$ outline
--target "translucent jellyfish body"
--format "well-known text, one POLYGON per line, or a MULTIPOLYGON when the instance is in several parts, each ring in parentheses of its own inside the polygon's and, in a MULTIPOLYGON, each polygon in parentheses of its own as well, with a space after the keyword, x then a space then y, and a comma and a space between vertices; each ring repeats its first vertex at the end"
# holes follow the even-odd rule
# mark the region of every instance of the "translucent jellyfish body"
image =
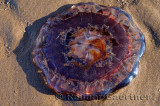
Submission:
POLYGON ((33 58, 34 62, 42 71, 43 77, 47 85, 52 89, 58 93, 64 94, 72 94, 78 97, 83 99, 90 100, 98 98, 101 99, 110 93, 127 85, 136 75, 138 71, 138 64, 143 53, 145 49, 145 41, 143 36, 140 30, 136 26, 133 22, 130 15, 119 8, 103 6, 91 2, 89 3, 80 3, 74 5, 66 11, 50 18, 48 20, 42 27, 36 40, 34 49, 33 50, 33 58))

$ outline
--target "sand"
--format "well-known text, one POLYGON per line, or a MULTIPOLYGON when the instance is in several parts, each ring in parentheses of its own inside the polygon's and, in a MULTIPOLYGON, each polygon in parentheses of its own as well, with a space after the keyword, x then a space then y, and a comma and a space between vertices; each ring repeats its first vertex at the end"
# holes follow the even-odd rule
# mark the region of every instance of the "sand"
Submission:
POLYGON ((157 106, 160 105, 160 79, 159 75, 160 71, 160 29, 160 0, 1 0, 0 3, 0 74, 0 106, 20 106, 24 105, 29 106, 68 106, 72 105, 85 106, 85 105, 90 106, 90 105, 97 106, 106 106, 110 105, 115 106, 130 105, 128 106, 143 105, 149 106, 153 105, 157 106), (114 94, 110 96, 110 98, 104 100, 84 101, 69 101, 58 99, 62 97, 55 96, 44 84, 40 74, 36 72, 37 70, 32 61, 31 55, 31 51, 33 47, 33 42, 34 42, 38 32, 41 27, 49 17, 61 12, 67 9, 73 4, 80 2, 90 2, 95 2, 102 5, 111 6, 116 6, 120 7, 132 15, 133 20, 136 24, 141 30, 144 35, 146 42, 146 49, 145 53, 142 58, 139 65, 139 73, 137 77, 126 87, 120 90, 114 94))

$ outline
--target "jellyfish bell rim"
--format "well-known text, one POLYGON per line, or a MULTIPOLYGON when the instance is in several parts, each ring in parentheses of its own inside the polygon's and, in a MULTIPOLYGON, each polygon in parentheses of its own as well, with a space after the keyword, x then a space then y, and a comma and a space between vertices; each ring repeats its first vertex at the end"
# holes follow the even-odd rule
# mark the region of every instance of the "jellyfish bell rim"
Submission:
MULTIPOLYGON (((138 73, 138 66, 140 59, 142 56, 145 50, 145 41, 143 36, 139 29, 136 27, 139 31, 140 33, 139 32, 141 42, 141 46, 138 56, 137 55, 138 59, 137 58, 136 62, 133 67, 132 71, 127 75, 125 79, 121 81, 118 85, 114 85, 116 86, 110 89, 107 89, 105 95, 109 94, 110 93, 115 90, 116 90, 116 87, 119 86, 123 86, 123 84, 125 84, 126 82, 126 84, 131 82, 132 81, 128 79, 132 77, 133 80, 136 75, 135 72, 136 74, 136 70, 138 73)), ((42 70, 43 74, 45 74, 45 78, 43 78, 49 87, 58 93, 62 94, 62 93, 63 92, 66 92, 64 93, 63 94, 72 94, 77 95, 75 96, 82 98, 80 97, 84 96, 86 95, 82 95, 74 92, 68 92, 67 90, 65 91, 62 90, 62 92, 60 91, 57 90, 55 86, 54 87, 50 85, 49 84, 49 80, 45 73, 46 72, 42 69, 43 68, 39 66, 35 59, 36 52, 35 54, 34 50, 32 53, 33 57, 33 60, 37 67, 42 70)), ((122 12, 122 14, 124 14, 129 20, 130 21, 133 23, 131 16, 127 13, 119 8, 115 7, 111 7, 105 6, 102 8, 112 8, 117 10, 118 8, 118 11, 122 12)), ((40 40, 37 40, 39 36, 40 38, 42 35, 40 34, 43 29, 41 28, 40 32, 37 37, 35 44, 35 48, 34 49, 38 48, 36 47, 39 46, 42 42, 43 44, 41 37, 40 40)), ((79 3, 77 4, 76 4, 70 7, 72 8, 69 9, 72 9, 76 7, 78 5, 84 4, 82 2, 81 4, 79 3)), ((95 4, 101 7, 102 6, 92 2, 92 4, 88 3, 84 3, 85 5, 90 4, 88 5, 93 5, 95 4)), ((47 22, 46 23, 51 19, 49 18, 47 22)), ((105 91, 103 92, 102 90, 103 94, 105 91)), ((134 25, 136 26, 135 23, 134 25)), ((55 15, 54 17, 56 17, 55 15)), ((51 18, 53 18, 52 16, 51 18)))

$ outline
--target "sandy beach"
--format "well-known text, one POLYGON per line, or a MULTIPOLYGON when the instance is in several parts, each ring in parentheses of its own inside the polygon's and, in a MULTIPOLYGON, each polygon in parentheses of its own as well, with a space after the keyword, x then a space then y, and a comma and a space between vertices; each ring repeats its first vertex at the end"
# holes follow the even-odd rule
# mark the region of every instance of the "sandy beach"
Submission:
POLYGON ((121 105, 130 106, 143 106, 152 106, 152 105, 156 106, 160 105, 160 76, 159 78, 160 70, 160 9, 160 0, 1 0, 0 3, 0 74, 0 106, 65 106, 106 106, 110 105, 115 106, 123 106, 121 105), (31 53, 33 48, 33 44, 41 27, 46 21, 48 18, 64 11, 71 7, 74 3, 75 4, 81 2, 94 2, 101 5, 113 6, 119 7, 126 11, 131 15, 134 22, 142 32, 145 38, 146 44, 146 50, 140 62, 139 67, 139 72, 136 78, 126 87, 118 91, 105 100, 81 101, 72 101, 62 100, 61 97, 52 92, 52 90, 45 86, 44 82, 41 76, 37 71, 37 69, 33 63, 31 53))

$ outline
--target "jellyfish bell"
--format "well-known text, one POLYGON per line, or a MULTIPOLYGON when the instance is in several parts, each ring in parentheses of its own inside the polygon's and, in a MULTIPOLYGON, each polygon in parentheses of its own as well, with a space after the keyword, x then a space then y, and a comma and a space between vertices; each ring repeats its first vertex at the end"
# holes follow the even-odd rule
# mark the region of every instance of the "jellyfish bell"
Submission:
POLYGON ((34 62, 39 69, 42 70, 43 77, 48 86, 52 89, 58 93, 64 94, 72 94, 76 96, 85 100, 90 100, 98 98, 101 99, 112 92, 125 86, 132 81, 133 78, 137 75, 138 69, 138 64, 143 53, 145 49, 145 41, 141 31, 137 27, 133 22, 130 15, 117 7, 110 7, 98 5, 99 4, 88 2, 90 3, 79 3, 74 5, 66 11, 50 18, 48 20, 42 27, 37 38, 35 42, 35 46, 33 50, 33 58, 34 62))

